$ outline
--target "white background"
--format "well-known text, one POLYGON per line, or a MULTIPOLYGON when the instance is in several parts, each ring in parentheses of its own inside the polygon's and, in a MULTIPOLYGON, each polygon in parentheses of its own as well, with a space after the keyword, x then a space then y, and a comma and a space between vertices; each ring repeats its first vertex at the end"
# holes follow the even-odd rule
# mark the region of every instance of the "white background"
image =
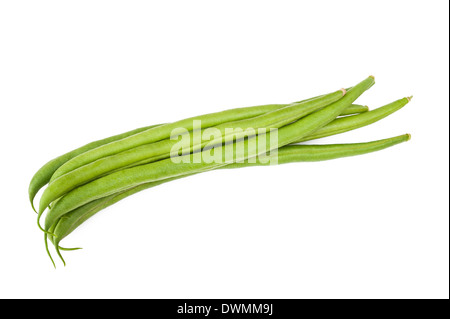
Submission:
POLYGON ((449 298, 449 183, 448 174, 449 90, 448 1, 88 1, 1 1, 0 6, 0 77, 2 197, 0 244, 0 297, 5 298, 449 298), (82 246, 84 250, 64 253, 68 265, 64 268, 58 259, 56 271, 44 251, 43 237, 27 199, 28 183, 35 171, 48 160, 91 141, 139 127, 235 107, 295 101, 356 84, 373 73, 377 83, 357 101, 374 108, 412 94, 415 99, 402 110, 367 128, 316 141, 322 143, 370 141, 411 132, 412 141, 377 153, 319 163, 301 163, 275 167, 211 172, 160 186, 127 199, 98 214, 63 241, 65 246, 82 246))

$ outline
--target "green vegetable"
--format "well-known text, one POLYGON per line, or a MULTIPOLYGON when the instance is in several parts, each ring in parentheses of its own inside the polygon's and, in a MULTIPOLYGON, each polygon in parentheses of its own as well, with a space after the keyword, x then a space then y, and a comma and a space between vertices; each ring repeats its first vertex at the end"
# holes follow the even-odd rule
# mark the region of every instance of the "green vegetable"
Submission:
MULTIPOLYGON (((162 124, 158 124, 137 129, 90 143, 83 146, 60 156, 48 162, 38 170, 32 178, 28 190, 30 202, 34 211, 35 210, 33 201, 39 190, 47 184, 58 168, 71 159, 79 155, 103 145, 120 140, 129 136, 146 131, 154 127, 164 125, 162 124)), ((247 116, 257 116, 289 105, 287 104, 271 104, 259 106, 251 107, 250 111, 247 116)), ((341 116, 362 113, 368 111, 368 106, 354 104, 345 109, 341 116)), ((239 117, 231 119, 233 120, 238 120, 243 116, 239 114, 239 117)), ((294 102, 299 103, 304 101, 294 102)))
MULTIPOLYGON (((273 106, 265 107, 252 107, 233 109, 215 113, 198 116, 159 126, 120 140, 99 147, 93 150, 84 153, 68 161, 57 170, 52 178, 54 180, 61 176, 82 166, 107 156, 113 155, 139 146, 164 140, 170 137, 173 131, 182 128, 191 132, 194 128, 194 121, 201 121, 203 129, 231 122, 237 123, 243 128, 247 126, 254 127, 265 127, 280 120, 280 124, 297 118, 297 111, 312 105, 317 109, 333 102, 342 97, 342 92, 339 91, 316 98, 311 99, 304 102, 293 103, 284 107, 274 109, 273 106)), ((230 126, 225 127, 230 128, 230 126)))
POLYGON ((86 220, 99 211, 137 192, 174 180, 217 169, 228 169, 312 161, 320 161, 364 154, 384 149, 409 140, 409 134, 366 143, 323 145, 301 145, 295 144, 345 132, 369 125, 404 107, 412 98, 403 98, 371 111, 365 106, 354 104, 355 100, 375 83, 371 76, 352 87, 290 104, 273 104, 234 109, 197 116, 171 123, 148 126, 90 143, 54 159, 43 166, 33 177, 29 186, 29 199, 33 208, 33 200, 40 189, 48 184, 40 199, 37 220, 38 227, 44 232, 45 247, 53 263, 48 246, 48 238, 52 242, 59 256, 65 264, 60 250, 75 250, 60 247, 60 242, 86 220), (40 217, 47 211, 44 228, 40 223, 40 217), (173 134, 178 130, 180 139, 174 139, 173 134), (197 126, 197 121, 201 121, 201 127, 197 126))
POLYGON ((153 127, 158 125, 153 126, 145 127, 133 130, 128 132, 113 136, 87 144, 79 148, 60 156, 48 162, 38 170, 32 178, 30 183, 28 192, 30 202, 34 210, 35 210, 33 202, 34 199, 39 190, 49 182, 51 178, 54 173, 58 168, 69 160, 81 154, 105 144, 122 139, 129 136, 139 133, 153 127))
MULTIPOLYGON (((89 202, 141 184, 195 173, 217 168, 224 165, 230 160, 226 158, 225 152, 221 153, 225 155, 221 163, 193 163, 191 159, 192 154, 181 156, 188 158, 182 163, 174 163, 171 158, 139 166, 117 171, 71 190, 58 200, 46 216, 45 231, 48 231, 55 221, 68 212, 89 202)), ((289 144, 311 133, 335 119, 342 111, 350 105, 366 90, 373 85, 374 81, 373 77, 369 77, 354 87, 342 98, 326 107, 303 118, 291 124, 281 127, 278 131, 278 148, 289 144)), ((241 140, 234 144, 243 144, 243 153, 237 152, 233 154, 232 162, 238 162, 247 159, 249 154, 260 155, 250 150, 248 140, 241 140)), ((44 198, 45 191, 41 200, 38 219, 50 203, 60 197, 55 195, 44 198)), ((53 190, 51 183, 46 190, 59 194, 58 189, 53 190)), ((274 147, 267 142, 264 153, 274 147)), ((267 138, 259 136, 252 137, 257 140, 255 145, 260 145, 259 138, 267 138)), ((219 151, 225 147, 221 146, 215 149, 219 151)))
MULTIPOLYGON (((346 144, 324 145, 288 145, 283 147, 278 150, 278 164, 283 164, 299 162, 311 162, 322 161, 364 154, 381 150, 409 140, 411 136, 407 134, 399 136, 371 142, 346 144)), ((69 212, 63 216, 54 224, 50 230, 57 237, 51 237, 51 240, 64 264, 64 261, 59 250, 68 250, 59 246, 60 241, 72 232, 85 221, 101 210, 114 204, 123 199, 141 191, 181 178, 193 175, 183 175, 183 176, 142 184, 114 194, 90 202, 69 212)), ((271 161, 267 158, 259 158, 253 163, 234 163, 218 168, 225 169, 243 168, 253 166, 269 166, 271 161)))
MULTIPOLYGON (((102 148, 109 148, 113 143, 121 144, 124 148, 128 148, 127 144, 131 138, 140 141, 131 143, 142 143, 142 137, 138 135, 151 131, 156 131, 158 136, 164 136, 158 131, 167 132, 167 127, 163 125, 149 130, 103 146, 83 154, 71 160, 74 160, 89 153, 93 154, 92 156, 99 159, 95 161, 59 177, 49 184, 42 195, 40 201, 38 217, 38 224, 41 229, 39 222, 40 217, 47 207, 55 200, 79 186, 84 184, 107 173, 140 161, 153 158, 160 159, 169 157, 172 147, 178 142, 171 140, 165 140, 136 147, 129 151, 125 151, 108 157, 100 158, 99 153, 103 154, 102 148)), ((243 135, 246 128, 253 128, 280 127, 298 119, 337 100, 342 99, 343 91, 340 90, 306 102, 295 104, 252 118, 229 123, 225 123, 215 127, 223 133, 217 143, 227 142, 236 137, 227 133, 227 129, 232 128, 243 128, 243 135)), ((192 145, 190 149, 194 151, 210 142, 205 142, 192 145)), ((344 109, 352 104, 347 102, 343 107, 340 107, 337 116, 333 112, 334 117, 338 116, 344 109)), ((188 129, 193 129, 192 123, 187 125, 188 129)), ((220 120, 215 119, 216 123, 220 120)), ((169 128, 173 126, 168 125, 169 128)))
POLYGON ((369 111, 369 110, 368 106, 360 105, 356 104, 352 104, 339 115, 341 116, 350 115, 362 113, 369 111))
POLYGON ((326 126, 319 129, 310 135, 295 141, 297 143, 329 136, 338 134, 359 128, 371 124, 384 118, 398 110, 410 102, 412 97, 407 97, 398 100, 386 105, 370 111, 356 115, 339 118, 336 119, 326 126))

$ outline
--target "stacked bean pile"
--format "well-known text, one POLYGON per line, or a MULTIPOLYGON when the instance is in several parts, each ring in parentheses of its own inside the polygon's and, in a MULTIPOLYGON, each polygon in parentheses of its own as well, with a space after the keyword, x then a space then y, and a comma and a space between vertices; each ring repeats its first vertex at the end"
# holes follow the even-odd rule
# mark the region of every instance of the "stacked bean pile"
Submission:
POLYGON ((151 126, 138 129, 91 143, 52 160, 43 166, 32 178, 29 188, 29 199, 34 210, 34 198, 41 188, 48 184, 41 196, 38 209, 38 226, 44 233, 46 250, 49 255, 48 240, 52 243, 62 261, 61 250, 75 250, 61 247, 59 242, 97 212, 137 192, 180 178, 214 169, 240 168, 258 165, 262 166, 271 164, 270 158, 276 156, 277 164, 312 161, 320 161, 363 154, 387 148, 410 139, 410 134, 365 143, 324 145, 303 145, 298 143, 341 133, 371 124, 402 108, 411 98, 404 98, 370 111, 364 106, 353 104, 357 98, 374 84, 375 77, 371 76, 352 87, 290 104, 274 104, 234 109, 190 118, 171 123, 151 126), (173 160, 173 150, 178 141, 170 138, 173 130, 185 130, 189 136, 188 149, 177 155, 177 161, 173 160), (193 139, 196 121, 201 121, 202 131, 213 128, 220 133, 207 141, 193 139), (210 154, 212 145, 214 151, 223 156, 222 161, 204 161, 202 155, 200 161, 192 161, 193 156, 210 154), (266 132, 277 128, 277 144, 269 143, 266 132), (237 151, 232 153, 232 158, 226 157, 227 152, 219 152, 231 144, 237 151), (249 136, 247 128, 254 128, 255 135, 249 136), (43 226, 40 221, 43 212, 47 212, 43 226))

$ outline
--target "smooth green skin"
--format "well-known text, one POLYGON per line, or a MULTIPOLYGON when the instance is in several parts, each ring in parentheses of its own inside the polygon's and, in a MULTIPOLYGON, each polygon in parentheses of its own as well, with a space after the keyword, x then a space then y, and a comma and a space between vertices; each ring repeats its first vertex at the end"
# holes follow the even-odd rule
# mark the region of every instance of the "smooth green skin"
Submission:
MULTIPOLYGON (((372 111, 370 117, 354 117, 349 121, 342 121, 338 118, 325 126, 319 131, 326 132, 327 136, 348 131, 377 121, 400 109, 405 103, 396 103, 397 101, 372 111), (336 121, 340 121, 338 125, 334 125, 336 121)), ((295 152, 287 151, 292 148, 289 146, 282 147, 279 151, 279 164, 295 162, 314 161, 329 160, 331 155, 322 145, 318 146, 306 146, 304 145, 300 148, 295 147, 291 149, 295 152), (304 150, 310 151, 310 154, 300 153, 304 150), (306 158, 305 156, 311 156, 311 159, 306 158)), ((174 178, 146 184, 133 188, 124 192, 112 195, 89 203, 69 213, 74 215, 76 211, 94 209, 96 212, 117 202, 123 198, 127 197, 142 190, 162 184, 179 178, 174 178)), ((340 148, 336 158, 363 154, 378 150, 378 145, 382 149, 396 144, 396 141, 402 142, 404 135, 390 139, 367 143, 342 145, 351 147, 356 153, 347 155, 343 154, 344 147, 340 148)), ((340 115, 347 115, 368 112, 368 106, 353 104, 340 115)), ((249 163, 243 164, 239 163, 226 165, 224 168, 236 168, 250 166, 268 165, 260 163, 258 158, 258 163, 249 163)), ((86 216, 79 220, 80 221, 70 232, 90 216, 86 216)), ((301 141, 307 141, 313 139, 308 136, 301 141)), ((60 240, 66 236, 61 237, 61 232, 57 233, 60 240)), ((64 227, 59 224, 58 228, 64 227)), ((328 145, 332 149, 332 145, 328 145)), ((401 99, 400 102, 406 99, 401 99)), ((53 228, 50 228, 51 233, 53 228)))
MULTIPOLYGON (((46 185, 52 178, 55 179, 55 173, 63 164, 80 155, 104 145, 121 140, 128 137, 165 124, 157 124, 133 130, 90 143, 60 156, 48 162, 38 170, 31 180, 28 191, 30 202, 34 210, 35 210, 33 201, 36 195, 42 187, 46 185)), ((247 116, 248 117, 257 116, 286 106, 289 104, 270 104, 266 105, 262 105, 236 109, 237 113, 235 117, 226 116, 226 120, 232 121, 241 119, 247 116)), ((231 113, 235 110, 228 110, 227 114, 231 113)), ((353 109, 358 112, 358 106, 353 109)))
MULTIPOLYGON (((341 113, 340 116, 344 116, 353 114, 357 114, 365 112, 368 112, 369 108, 366 106, 359 105, 355 104, 353 104, 350 106, 341 113)), ((110 171, 108 174, 117 171, 121 169, 128 168, 140 165, 142 165, 150 163, 166 158, 165 154, 164 156, 155 157, 137 162, 133 163, 132 165, 128 165, 123 167, 122 168, 110 171)), ((305 138, 305 140, 309 140, 309 138, 305 138)), ((331 122, 331 123, 327 125, 330 125, 334 122, 331 122)))
POLYGON ((370 111, 369 110, 368 106, 361 105, 355 104, 353 104, 348 107, 348 108, 344 110, 344 112, 340 114, 340 116, 344 116, 357 114, 362 113, 370 111))
MULTIPOLYGON (((69 159, 74 157, 79 153, 86 151, 86 149, 91 149, 99 144, 103 143, 105 144, 110 142, 115 139, 120 139, 127 135, 132 135, 137 132, 146 130, 151 127, 145 127, 108 138, 91 143, 73 151, 63 155, 54 160, 51 161, 42 167, 35 175, 30 185, 39 185, 34 191, 30 189, 30 201, 33 207, 33 200, 36 194, 39 190, 42 187, 49 181, 50 177, 56 169, 69 159), (31 192, 35 192, 32 195, 31 192)), ((356 114, 368 111, 368 106, 353 104, 346 109, 344 111, 341 115, 345 115, 356 114)), ((120 196, 117 196, 114 200, 108 201, 110 205, 120 200, 120 196)), ((64 261, 59 251, 59 249, 66 250, 77 250, 75 249, 66 249, 58 246, 58 253, 62 260, 64 261)), ((159 184, 173 179, 168 179, 160 182, 154 182, 152 187, 159 184)), ((53 233, 56 223, 50 228, 50 233, 53 233)), ((90 204, 83 205, 84 209, 88 208, 90 204)), ((48 251, 48 247, 46 239, 45 239, 47 251, 48 251)), ((99 205, 94 205, 100 209, 101 209, 99 205)), ((154 125, 155 127, 162 124, 154 125)), ((45 238, 48 236, 45 233, 45 238)), ((97 203, 94 201, 90 203, 97 203)), ((49 254, 50 258, 53 260, 49 254)))
MULTIPOLYGON (((354 104, 352 104, 341 113, 340 116, 345 116, 349 115, 358 114, 369 111, 369 108, 366 106, 354 104)), ((163 156, 159 156, 151 158, 147 158, 144 160, 138 162, 132 163, 134 164, 124 166, 119 169, 116 169, 108 172, 108 174, 121 169, 133 167, 139 165, 147 164, 159 160, 166 158, 167 158, 167 155, 161 155, 163 156)), ((304 100, 307 101, 312 100, 310 99, 308 100, 304 100)), ((327 125, 331 125, 331 122, 330 124, 327 125)))
MULTIPOLYGON (((329 145, 288 145, 283 147, 278 150, 278 165, 283 164, 302 162, 312 162, 323 161, 365 154, 385 149, 409 140, 411 135, 405 134, 400 136, 364 143, 339 144, 329 145)), ((88 219, 103 209, 112 205, 127 197, 139 192, 174 180, 193 175, 185 175, 180 177, 176 177, 155 182, 146 183, 106 197, 92 201, 62 216, 49 230, 58 237, 51 237, 51 240, 57 250, 58 254, 65 263, 59 251, 60 249, 67 250, 59 246, 60 241, 67 236, 88 219)), ((253 166, 271 166, 270 162, 267 157, 262 161, 259 157, 255 163, 232 163, 218 169, 226 169, 243 168, 253 166)))
POLYGON ((50 180, 55 171, 62 165, 71 159, 81 154, 98 147, 127 137, 144 131, 159 125, 153 125, 146 127, 140 128, 117 135, 113 136, 100 140, 92 142, 81 147, 64 154, 48 162, 38 170, 32 178, 30 182, 28 191, 29 195, 29 199, 32 206, 35 211, 33 201, 36 195, 42 187, 46 185, 50 180))
POLYGON ((373 110, 356 115, 349 116, 336 119, 326 126, 319 129, 306 137, 297 140, 295 143, 297 143, 325 137, 342 133, 362 127, 371 124, 380 120, 404 107, 411 99, 411 97, 407 97, 395 101, 386 105, 373 110))
MULTIPOLYGON (((90 143, 65 154, 50 161, 38 170, 31 180, 29 187, 29 196, 32 207, 34 208, 33 200, 40 189, 48 183, 53 178, 54 180, 59 173, 56 173, 60 167, 79 155, 83 154, 110 143, 119 141, 123 139, 149 130, 167 124, 158 124, 137 129, 90 143)), ((267 105, 262 105, 236 109, 227 111, 227 115, 226 120, 238 120, 247 117, 257 116, 286 106, 289 104, 269 104, 267 105), (235 117, 229 114, 236 110, 237 112, 235 117)))
MULTIPOLYGON (((271 107, 265 108, 261 106, 257 107, 250 107, 238 108, 197 116, 166 124, 156 128, 150 129, 118 141, 112 142, 107 145, 101 146, 94 150, 86 152, 70 160, 60 167, 54 174, 55 179, 75 169, 90 163, 104 157, 116 154, 142 145, 157 142, 169 138, 174 129, 184 128, 188 131, 193 130, 193 121, 200 120, 203 128, 213 127, 227 122, 231 122, 248 119, 253 117, 257 117, 269 112, 274 112, 278 109, 271 107)), ((312 98, 306 101, 312 101, 316 99, 312 98)), ((301 104, 302 102, 292 104, 301 104)), ((317 98, 324 98, 322 96, 317 98)), ((259 127, 265 127, 264 125, 259 127)))
MULTIPOLYGON (((176 140, 167 139, 153 143, 144 145, 113 155, 99 159, 64 175, 49 183, 40 200, 38 219, 46 208, 54 201, 65 194, 79 186, 87 183, 108 173, 131 165, 138 162, 151 159, 158 160, 170 157, 172 148, 179 142, 176 140)), ((212 141, 199 141, 196 144, 192 137, 188 139, 193 142, 190 146, 190 151, 196 151, 207 145, 220 144, 244 137, 248 133, 244 131, 248 128, 278 128, 286 125, 298 119, 338 100, 342 99, 343 91, 340 90, 306 102, 295 104, 252 118, 233 122, 220 124, 214 127, 221 132, 220 138, 212 141), (237 134, 233 131, 227 131, 231 128, 242 128, 242 133, 237 134)), ((190 136, 194 133, 189 132, 190 136)), ((129 138, 135 137, 135 134, 129 138)))
MULTIPOLYGON (((29 194, 29 198, 32 208, 36 211, 33 201, 40 189, 46 185, 59 167, 60 167, 68 161, 77 156, 91 150, 109 143, 117 141, 127 137, 150 129, 154 127, 164 125, 162 124, 158 124, 136 129, 100 140, 92 142, 69 152, 62 155, 48 162, 37 171, 30 181, 28 192, 29 194)), ((271 104, 265 105, 251 107, 252 114, 261 115, 258 113, 253 113, 255 109, 261 110, 261 112, 268 111, 272 111, 289 105, 287 104, 271 104)), ((341 115, 347 115, 356 114, 368 111, 369 107, 355 104, 345 110, 341 115)), ((299 101, 298 103, 304 101, 299 101)))
MULTIPOLYGON (((190 163, 176 164, 170 158, 156 162, 115 172, 74 189, 66 194, 56 202, 46 216, 45 229, 48 230, 63 215, 79 207, 92 201, 142 184, 201 172, 217 168, 230 163, 227 158, 221 163, 190 163)), ((350 90, 345 96, 336 102, 293 123, 282 127, 278 131, 278 144, 276 148, 284 146, 304 137, 329 123, 342 113, 344 109, 351 105, 360 95, 374 84, 374 77, 368 77, 350 90)), ((242 161, 251 156, 262 155, 249 148, 248 140, 234 142, 235 145, 242 144, 242 152, 233 153, 232 163, 242 161)), ((259 139, 264 138, 260 143, 266 142, 264 153, 274 149, 266 137, 258 135, 252 138, 257 140, 255 145, 260 145, 259 139)), ((186 161, 190 161, 192 154, 183 156, 186 161)), ((225 147, 220 145, 216 150, 225 147)), ((221 154, 226 154, 226 150, 221 154)))

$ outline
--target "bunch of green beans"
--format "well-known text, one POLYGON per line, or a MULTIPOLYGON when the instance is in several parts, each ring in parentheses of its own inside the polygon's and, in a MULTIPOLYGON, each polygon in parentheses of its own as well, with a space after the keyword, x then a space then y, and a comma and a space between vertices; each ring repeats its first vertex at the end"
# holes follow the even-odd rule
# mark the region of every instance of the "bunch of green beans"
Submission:
POLYGON ((405 106, 411 98, 403 98, 373 110, 353 102, 374 84, 374 77, 370 76, 354 86, 312 98, 288 104, 272 104, 234 109, 193 117, 166 124, 159 124, 141 128, 91 143, 53 159, 36 172, 29 185, 29 199, 32 207, 37 213, 37 225, 44 233, 46 251, 55 266, 48 247, 49 240, 54 246, 58 255, 65 264, 60 250, 73 250, 78 248, 62 248, 60 242, 85 221, 101 210, 137 192, 177 179, 216 169, 227 169, 299 162, 320 161, 364 154, 387 148, 410 139, 410 134, 364 143, 324 145, 303 145, 299 143, 345 132, 374 123, 405 106), (34 204, 35 195, 46 185, 36 210, 34 204), (187 140, 182 149, 177 149, 181 142, 173 138, 174 132, 181 132, 176 136, 187 140), (213 131, 211 139, 205 140, 197 137, 207 135, 213 131), (40 218, 46 211, 45 224, 41 225, 40 218), (276 132, 276 144, 268 132, 276 132), (211 151, 219 155, 210 161, 211 151), (202 123, 198 128, 195 123, 202 123))

